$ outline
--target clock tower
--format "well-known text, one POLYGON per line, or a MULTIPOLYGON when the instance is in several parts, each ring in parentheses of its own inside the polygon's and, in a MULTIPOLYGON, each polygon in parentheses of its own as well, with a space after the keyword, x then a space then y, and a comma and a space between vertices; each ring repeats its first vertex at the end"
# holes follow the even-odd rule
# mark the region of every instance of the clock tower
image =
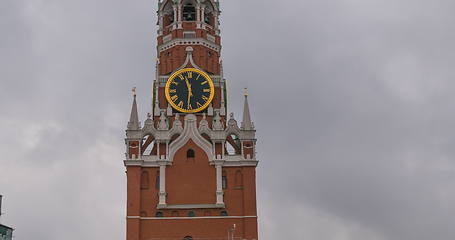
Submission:
POLYGON ((245 93, 243 117, 240 126, 232 113, 227 115, 227 104, 226 81, 223 76, 219 22, 220 8, 218 0, 158 0, 158 24, 156 78, 153 83, 153 103, 144 125, 139 122, 135 89, 130 118, 126 131, 126 151, 124 163, 127 177, 127 193, 126 240, 194 240, 201 239, 212 240, 231 239, 258 240, 256 198, 256 167, 258 163, 255 148, 256 142, 254 125, 251 120, 247 93, 245 93))

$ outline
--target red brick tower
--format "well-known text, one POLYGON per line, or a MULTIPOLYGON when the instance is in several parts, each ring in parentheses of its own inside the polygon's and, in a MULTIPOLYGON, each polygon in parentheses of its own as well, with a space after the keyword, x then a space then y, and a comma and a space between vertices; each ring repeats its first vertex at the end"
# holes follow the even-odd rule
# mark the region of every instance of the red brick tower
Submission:
POLYGON ((243 119, 240 128, 232 113, 227 119, 226 112, 226 87, 220 59, 219 2, 214 0, 160 0, 158 6, 158 54, 156 79, 153 86, 153 114, 149 114, 143 126, 139 123, 135 93, 130 119, 126 132, 126 158, 124 162, 127 170, 127 240, 165 240, 229 239, 258 240, 257 222, 255 170, 258 163, 255 150, 255 130, 251 119, 246 92, 243 119))

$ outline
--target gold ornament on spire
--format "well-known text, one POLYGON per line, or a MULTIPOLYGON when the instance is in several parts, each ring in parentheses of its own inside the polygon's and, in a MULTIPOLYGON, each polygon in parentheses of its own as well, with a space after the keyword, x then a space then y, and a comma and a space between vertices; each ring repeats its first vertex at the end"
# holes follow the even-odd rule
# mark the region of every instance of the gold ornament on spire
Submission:
POLYGON ((133 87, 132 90, 133 96, 136 96, 136 87, 133 87))
POLYGON ((244 96, 248 96, 248 88, 244 88, 244 96))

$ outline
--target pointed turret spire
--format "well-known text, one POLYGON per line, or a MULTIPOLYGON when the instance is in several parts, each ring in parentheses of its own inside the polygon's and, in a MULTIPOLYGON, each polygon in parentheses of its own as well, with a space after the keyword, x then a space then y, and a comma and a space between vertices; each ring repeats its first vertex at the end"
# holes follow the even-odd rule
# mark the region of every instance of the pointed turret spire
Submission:
POLYGON ((252 121, 251 120, 250 112, 249 108, 248 99, 248 95, 247 88, 245 88, 244 96, 245 96, 244 106, 243 119, 242 123, 241 124, 241 129, 244 130, 254 130, 254 126, 252 121))
POLYGON ((138 117, 137 105, 136 100, 136 89, 135 86, 132 90, 133 94, 133 102, 131 112, 130 119, 128 123, 127 130, 138 130, 140 129, 140 125, 138 117))

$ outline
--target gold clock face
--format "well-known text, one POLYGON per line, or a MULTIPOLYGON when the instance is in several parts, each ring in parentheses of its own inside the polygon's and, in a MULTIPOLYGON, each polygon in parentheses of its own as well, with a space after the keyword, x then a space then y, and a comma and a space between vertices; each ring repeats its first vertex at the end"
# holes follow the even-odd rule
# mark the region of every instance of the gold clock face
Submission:
POLYGON ((202 111, 209 106, 214 97, 214 85, 212 79, 204 72, 198 69, 192 68, 186 68, 177 71, 171 75, 167 81, 165 89, 165 96, 170 105, 179 112, 188 113, 194 113, 202 111))

